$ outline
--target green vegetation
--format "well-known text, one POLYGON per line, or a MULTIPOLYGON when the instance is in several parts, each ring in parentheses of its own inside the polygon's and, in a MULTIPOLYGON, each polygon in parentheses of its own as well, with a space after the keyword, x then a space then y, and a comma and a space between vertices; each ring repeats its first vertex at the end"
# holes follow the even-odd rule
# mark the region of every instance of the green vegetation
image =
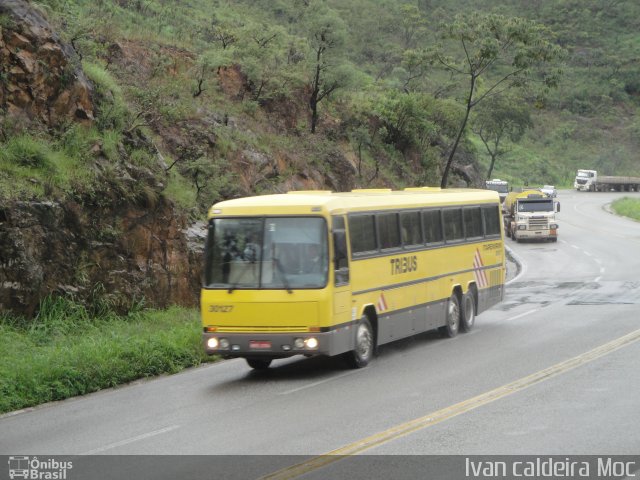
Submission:
POLYGON ((624 197, 615 201, 611 205, 614 211, 619 215, 625 216, 634 219, 640 221, 640 200, 627 197, 624 197))
MULTIPOLYGON (((136 202, 152 207, 162 194, 199 220, 215 201, 242 195, 270 193, 295 186, 320 184, 338 176, 330 170, 337 164, 351 162, 356 187, 436 185, 453 176, 478 183, 487 176, 504 178, 512 184, 571 186, 577 168, 594 169, 604 175, 638 175, 637 152, 640 148, 640 36, 640 3, 634 0, 479 1, 445 0, 193 0, 184 3, 161 0, 40 0, 33 2, 47 17, 58 34, 75 48, 81 66, 94 87, 95 121, 88 126, 69 124, 42 127, 9 117, 0 105, 0 199, 69 199, 107 207, 119 202, 136 202), (462 172, 470 164, 478 178, 465 178, 462 172)), ((126 317, 116 316, 109 308, 83 307, 67 299, 47 300, 34 321, 0 316, 0 412, 92 391, 161 372, 171 372, 203 361, 196 312, 174 308, 164 312, 133 309, 126 317)), ((101 236, 112 241, 123 233, 114 228, 102 230, 101 236)), ((14 28, 13 21, 2 15, 0 28, 14 28)), ((0 88, 5 86, 9 73, 0 67, 0 88)))
POLYGON ((117 316, 104 302, 96 301, 89 309, 66 298, 46 298, 36 319, 30 321, 0 314, 0 413, 92 392, 111 387, 140 378, 179 371, 212 359, 202 353, 198 311, 174 307, 164 311, 144 310, 138 306, 125 316, 117 316))
MULTIPOLYGON (((85 169, 82 179, 93 183, 96 148, 111 162, 121 160, 123 150, 137 164, 163 176, 153 145, 159 148, 173 178, 161 181, 165 194, 200 217, 213 202, 233 196, 273 191, 297 175, 310 157, 326 165, 337 149, 355 161, 358 187, 447 183, 448 172, 472 162, 480 177, 495 176, 536 184, 569 185, 576 168, 593 168, 604 174, 638 174, 633 155, 639 146, 637 111, 640 91, 638 25, 640 6, 631 0, 603 3, 596 0, 562 0, 548 4, 523 0, 464 2, 436 0, 403 3, 390 0, 277 0, 194 1, 170 6, 161 0, 106 2, 39 0, 39 6, 80 55, 85 72, 95 85, 97 104, 94 143, 74 152, 75 162, 85 169), (243 163, 244 151, 287 159, 288 166, 269 176, 243 163), (129 137, 142 127, 147 146, 133 145, 129 137), (168 132, 172 142, 162 142, 168 132)), ((44 187, 36 185, 26 171, 12 189, 16 196, 42 195, 44 187)), ((83 190, 79 181, 61 187, 65 193, 83 190)), ((15 173, 0 163, 0 183, 15 173)))

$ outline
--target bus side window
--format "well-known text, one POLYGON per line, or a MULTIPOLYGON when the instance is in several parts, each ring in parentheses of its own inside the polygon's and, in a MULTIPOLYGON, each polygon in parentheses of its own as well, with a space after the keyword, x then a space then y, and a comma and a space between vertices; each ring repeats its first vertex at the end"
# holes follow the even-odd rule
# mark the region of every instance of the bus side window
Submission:
POLYGON ((335 256, 334 255, 335 286, 349 284, 349 272, 348 255, 346 234, 344 218, 340 216, 333 216, 333 240, 335 256))

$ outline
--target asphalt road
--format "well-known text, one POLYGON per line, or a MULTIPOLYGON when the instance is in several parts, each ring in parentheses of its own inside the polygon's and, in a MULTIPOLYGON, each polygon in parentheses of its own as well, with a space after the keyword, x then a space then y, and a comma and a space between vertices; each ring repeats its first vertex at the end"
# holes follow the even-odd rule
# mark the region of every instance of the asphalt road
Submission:
POLYGON ((521 274, 508 282, 505 302, 478 316, 474 331, 446 340, 432 332, 382 347, 377 358, 364 370, 348 370, 336 359, 297 358, 275 361, 267 372, 251 371, 242 360, 232 360, 0 417, 0 455, 161 455, 276 455, 271 471, 296 463, 309 478, 324 478, 341 463, 315 459, 321 454, 422 455, 528 455, 639 454, 640 445, 640 223, 612 215, 604 206, 622 194, 561 191, 560 235, 558 243, 517 243, 505 240, 521 264, 521 274))

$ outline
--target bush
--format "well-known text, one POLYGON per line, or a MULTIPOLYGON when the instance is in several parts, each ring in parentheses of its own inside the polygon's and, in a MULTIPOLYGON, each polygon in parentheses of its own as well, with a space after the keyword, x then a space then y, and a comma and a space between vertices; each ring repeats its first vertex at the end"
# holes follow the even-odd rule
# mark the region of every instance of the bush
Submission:
POLYGON ((35 138, 28 135, 23 135, 16 137, 12 137, 5 143, 0 151, 0 159, 5 162, 14 164, 25 167, 50 170, 54 168, 55 162, 54 154, 46 144, 35 138))
POLYGON ((30 320, 0 314, 0 413, 96 391, 145 377, 166 373, 171 373, 215 359, 204 354, 201 344, 199 317, 197 310, 174 307, 167 310, 134 310, 125 316, 116 316, 107 305, 98 301, 90 310, 68 298, 45 298, 36 319, 30 320))

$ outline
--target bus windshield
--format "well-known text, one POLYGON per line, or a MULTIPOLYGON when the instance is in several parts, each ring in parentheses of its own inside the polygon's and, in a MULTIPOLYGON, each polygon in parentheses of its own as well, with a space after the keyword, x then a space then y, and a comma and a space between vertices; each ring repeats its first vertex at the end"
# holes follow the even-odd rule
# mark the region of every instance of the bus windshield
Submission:
POLYGON ((210 222, 206 253, 205 278, 205 288, 233 289, 283 289, 290 290, 296 288, 323 288, 327 283, 328 269, 329 263, 328 258, 327 229, 325 219, 318 217, 239 217, 235 218, 217 218, 210 222))

